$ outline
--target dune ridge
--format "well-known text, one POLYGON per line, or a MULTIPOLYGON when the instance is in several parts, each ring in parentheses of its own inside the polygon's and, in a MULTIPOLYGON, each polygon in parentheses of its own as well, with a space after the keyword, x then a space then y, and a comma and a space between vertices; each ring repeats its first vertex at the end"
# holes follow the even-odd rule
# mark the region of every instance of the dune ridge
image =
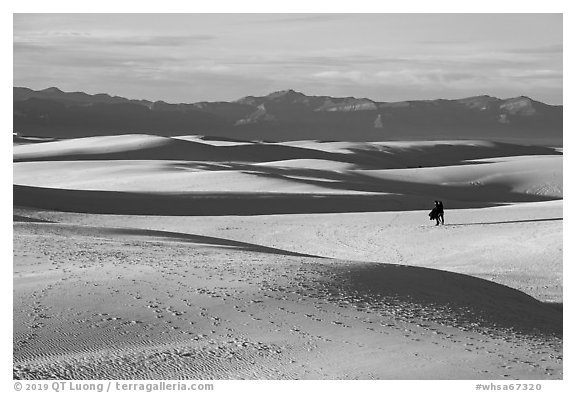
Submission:
POLYGON ((219 146, 208 143, 186 139, 134 134, 136 135, 127 135, 91 137, 17 146, 14 147, 14 161, 89 160, 182 160, 201 161, 238 161, 257 162, 270 161, 276 159, 307 158, 331 159, 334 154, 295 147, 270 144, 263 148, 257 143, 253 143, 241 145, 219 146))
POLYGON ((563 374, 563 298, 562 289, 563 161, 561 149, 483 141, 367 142, 296 141, 279 143, 255 142, 197 136, 165 137, 133 134, 15 145, 13 161, 14 339, 14 379, 370 379, 561 379, 563 374), (435 226, 427 214, 436 199, 444 200, 446 225, 435 226))
POLYGON ((252 143, 213 145, 200 138, 182 139, 143 135, 126 135, 111 137, 96 137, 19 146, 14 147, 14 196, 16 205, 85 212, 151 214, 270 214, 359 211, 412 210, 426 209, 429 204, 426 200, 444 199, 453 208, 493 206, 505 203, 542 201, 562 198, 562 155, 556 149, 478 141, 454 141, 387 143, 303 142, 282 144, 252 143), (93 199, 97 196, 106 199, 106 205, 93 199), (131 204, 126 202, 131 196, 138 202, 131 204), (251 198, 262 204, 251 203, 251 198))
POLYGON ((449 379, 466 377, 475 379, 556 378, 561 374, 558 355, 562 335, 561 312, 514 289, 469 276, 423 268, 316 258, 276 253, 273 260, 258 250, 230 248, 223 239, 221 245, 190 243, 187 236, 168 234, 168 239, 156 231, 140 238, 134 230, 75 226, 58 223, 20 223, 15 226, 15 254, 20 261, 34 261, 38 252, 46 256, 38 262, 15 265, 15 325, 28 328, 16 329, 14 372, 15 379, 118 379, 179 378, 226 379, 378 378, 383 379, 424 378, 449 379), (536 367, 524 366, 543 354, 548 359, 536 367), (30 234, 40 232, 58 242, 46 242, 30 234), (347 352, 347 361, 337 361, 333 354, 347 352), (349 358, 358 359, 358 367, 349 367, 349 358), (69 334, 58 340, 63 325, 69 334), (410 376, 401 370, 416 365, 410 376), (384 361, 399 366, 381 368, 384 361))
POLYGON ((128 135, 90 137, 14 146, 13 162, 63 160, 166 160, 264 162, 295 159, 315 159, 351 163, 364 167, 376 169, 384 169, 426 166, 450 165, 464 160, 523 155, 560 155, 556 148, 541 146, 529 146, 499 142, 479 141, 460 141, 448 140, 444 141, 384 142, 336 142, 306 141, 275 143, 253 142, 233 143, 219 143, 196 136, 164 137, 152 135, 134 134, 128 135))

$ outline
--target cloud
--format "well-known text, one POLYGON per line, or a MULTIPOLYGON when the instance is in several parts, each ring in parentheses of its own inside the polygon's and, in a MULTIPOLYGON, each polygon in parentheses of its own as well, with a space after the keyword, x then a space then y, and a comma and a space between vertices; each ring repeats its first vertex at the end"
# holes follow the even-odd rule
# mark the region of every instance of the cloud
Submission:
POLYGON ((352 70, 350 71, 324 71, 313 74, 312 73, 312 77, 317 78, 322 80, 343 81, 347 81, 357 83, 362 81, 367 76, 364 72, 356 70, 352 70))
MULTIPOLYGON (((13 45, 13 49, 15 53, 27 53, 25 52, 36 53, 46 51, 50 50, 48 49, 50 48, 45 45, 39 44, 40 43, 30 42, 14 42, 13 45)), ((14 60, 17 61, 17 59, 14 60)))
POLYGON ((555 45, 551 45, 534 47, 516 48, 507 49, 506 51, 510 53, 525 54, 547 55, 552 54, 563 54, 563 44, 557 44, 555 45))
POLYGON ((186 50, 180 46, 206 42, 217 38, 212 35, 120 36, 108 38, 101 35, 79 34, 68 32, 53 32, 45 35, 39 34, 14 37, 14 75, 21 75, 36 68, 35 74, 58 74, 62 68, 68 72, 86 73, 94 76, 126 73, 157 78, 159 73, 166 72, 168 77, 173 69, 188 68, 205 72, 226 72, 228 67, 216 64, 201 55, 195 55, 191 61, 186 50))
POLYGON ((125 46, 128 47, 139 47, 143 46, 152 47, 177 47, 207 42, 217 39, 217 36, 213 35, 198 34, 198 35, 166 36, 131 36, 118 39, 100 39, 100 44, 125 46))
POLYGON ((504 68, 516 68, 521 69, 532 68, 553 62, 548 56, 536 56, 532 53, 512 53, 505 51, 496 52, 474 51, 460 52, 456 51, 446 54, 432 54, 428 52, 408 55, 380 54, 368 54, 345 49, 337 51, 324 50, 317 53, 304 54, 285 51, 276 51, 264 54, 242 53, 223 57, 219 60, 225 64, 250 67, 289 68, 296 69, 300 67, 304 72, 308 72, 312 69, 321 70, 311 72, 333 71, 346 72, 351 69, 360 69, 364 71, 374 71, 378 69, 398 70, 410 68, 427 69, 464 70, 473 70, 474 72, 491 73, 504 68))
POLYGON ((276 17, 277 14, 269 14, 265 16, 273 16, 269 19, 264 19, 256 21, 257 22, 251 21, 250 23, 272 24, 283 23, 317 23, 337 21, 339 20, 348 19, 352 16, 352 18, 354 14, 284 14, 289 16, 280 17, 276 17))
POLYGON ((496 72, 484 74, 476 72, 457 69, 425 68, 404 68, 392 70, 366 71, 360 70, 335 70, 313 73, 306 77, 307 83, 312 83, 355 87, 374 88, 404 87, 411 90, 416 89, 421 91, 432 90, 459 91, 465 89, 472 91, 483 91, 487 89, 500 89, 506 86, 519 90, 539 87, 562 88, 562 73, 554 70, 536 69, 503 69, 496 72))
POLYGON ((58 31, 41 34, 32 34, 25 36, 14 36, 14 48, 20 51, 41 49, 42 47, 52 49, 62 47, 84 49, 90 48, 94 50, 111 50, 115 48, 126 50, 136 50, 146 48, 156 49, 171 48, 175 48, 206 43, 218 39, 216 35, 201 34, 185 35, 113 35, 105 34, 95 35, 83 33, 71 32, 61 32, 58 31))
POLYGON ((428 92, 437 91, 440 96, 469 88, 468 95, 508 86, 516 90, 537 87, 561 90, 563 48, 557 32, 552 36, 535 31, 535 27, 545 32, 542 26, 531 25, 521 29, 507 22, 502 29, 483 29, 477 33, 459 17, 459 24, 428 24, 429 16, 418 16, 419 25, 404 23, 392 15, 385 24, 379 16, 364 16, 357 14, 258 14, 211 16, 129 16, 119 15, 73 15, 14 16, 14 80, 46 78, 53 85, 61 85, 55 78, 76 79, 76 90, 81 90, 84 83, 96 84, 109 79, 128 89, 130 83, 142 90, 154 81, 150 91, 154 95, 162 82, 181 92, 180 85, 194 91, 206 92, 205 100, 215 95, 209 91, 213 87, 239 95, 256 94, 255 87, 290 88, 313 86, 328 95, 331 88, 341 91, 370 92, 428 92), (513 26, 515 34, 503 34, 513 26))

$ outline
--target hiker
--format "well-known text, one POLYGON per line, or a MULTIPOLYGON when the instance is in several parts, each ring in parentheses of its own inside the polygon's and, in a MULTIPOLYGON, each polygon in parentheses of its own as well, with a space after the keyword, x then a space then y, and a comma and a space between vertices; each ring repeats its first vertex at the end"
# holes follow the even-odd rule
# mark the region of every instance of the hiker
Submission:
POLYGON ((442 201, 435 201, 436 217, 437 224, 435 225, 438 225, 440 221, 440 219, 443 226, 444 224, 444 210, 442 201))
POLYGON ((430 212, 429 214, 430 220, 436 220, 436 225, 439 225, 441 221, 443 226, 444 224, 444 210, 442 201, 439 201, 435 200, 434 203, 434 207, 430 212))
POLYGON ((439 201, 434 201, 435 205, 433 209, 431 210, 429 214, 430 220, 437 220, 437 226, 439 222, 438 215, 438 207, 437 202, 439 201))

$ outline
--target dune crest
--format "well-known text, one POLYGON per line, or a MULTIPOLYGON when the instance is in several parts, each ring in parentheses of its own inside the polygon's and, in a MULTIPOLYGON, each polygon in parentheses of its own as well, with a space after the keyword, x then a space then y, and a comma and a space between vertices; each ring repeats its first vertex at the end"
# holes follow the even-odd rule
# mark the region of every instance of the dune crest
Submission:
MULTIPOLYGON (((167 137, 132 134, 19 144, 15 139, 13 164, 14 240, 14 379, 451 379, 561 379, 563 375, 563 307, 562 256, 563 152, 555 148, 473 140, 389 142, 296 141, 276 143, 194 135, 167 137), (446 224, 437 226, 427 216, 435 199, 444 201, 446 224)), ((301 95, 285 92, 269 99, 301 99, 301 95)), ((329 107, 355 111, 355 102, 329 107)))

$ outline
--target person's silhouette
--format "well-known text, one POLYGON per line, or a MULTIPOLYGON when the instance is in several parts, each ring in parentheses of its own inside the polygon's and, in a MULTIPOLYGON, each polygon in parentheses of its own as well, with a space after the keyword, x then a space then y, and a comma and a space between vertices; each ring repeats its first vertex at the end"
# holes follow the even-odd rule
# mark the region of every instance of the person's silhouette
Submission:
POLYGON ((444 224, 444 209, 442 201, 435 201, 436 217, 437 225, 440 223, 440 220, 443 226, 444 224))
POLYGON ((429 214, 430 220, 436 220, 436 225, 439 225, 438 206, 438 201, 434 201, 434 207, 430 212, 429 214))

